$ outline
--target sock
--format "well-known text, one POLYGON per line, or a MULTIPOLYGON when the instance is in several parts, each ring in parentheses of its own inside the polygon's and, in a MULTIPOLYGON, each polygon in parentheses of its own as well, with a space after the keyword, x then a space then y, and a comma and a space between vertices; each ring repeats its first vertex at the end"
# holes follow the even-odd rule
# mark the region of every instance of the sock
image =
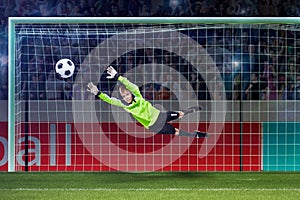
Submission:
POLYGON ((202 106, 192 106, 194 107, 190 107, 184 110, 181 111, 185 113, 185 115, 188 114, 193 113, 199 111, 203 109, 202 106))
POLYGON ((177 136, 182 136, 195 137, 196 135, 196 133, 190 133, 185 131, 179 130, 179 135, 177 136))

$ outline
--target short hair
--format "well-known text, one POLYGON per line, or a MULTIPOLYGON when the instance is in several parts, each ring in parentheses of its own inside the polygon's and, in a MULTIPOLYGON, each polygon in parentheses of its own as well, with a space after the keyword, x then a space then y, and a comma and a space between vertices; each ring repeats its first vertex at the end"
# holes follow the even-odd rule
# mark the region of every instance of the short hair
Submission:
POLYGON ((129 91, 125 86, 121 84, 120 86, 119 84, 119 92, 124 93, 122 92, 129 91))

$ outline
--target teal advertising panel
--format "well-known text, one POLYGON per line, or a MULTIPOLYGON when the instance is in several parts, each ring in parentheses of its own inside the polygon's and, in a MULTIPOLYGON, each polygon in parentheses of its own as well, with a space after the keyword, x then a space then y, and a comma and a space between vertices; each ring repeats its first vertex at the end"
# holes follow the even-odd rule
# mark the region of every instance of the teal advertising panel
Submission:
POLYGON ((263 171, 296 171, 300 170, 300 123, 296 122, 264 122, 263 125, 263 171))

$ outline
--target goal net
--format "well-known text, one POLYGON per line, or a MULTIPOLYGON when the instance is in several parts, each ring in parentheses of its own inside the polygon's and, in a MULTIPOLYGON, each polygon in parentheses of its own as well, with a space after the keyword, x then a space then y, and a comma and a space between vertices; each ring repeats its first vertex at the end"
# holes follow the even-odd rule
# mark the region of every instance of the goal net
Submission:
POLYGON ((300 166, 296 163, 297 157, 299 136, 296 135, 298 115, 297 111, 299 95, 297 81, 299 77, 299 26, 296 20, 248 18, 243 19, 225 18, 174 18, 168 19, 146 18, 10 18, 10 37, 9 140, 9 171, 201 171, 226 171, 297 170, 300 166), (156 134, 142 126, 123 109, 103 102, 87 91, 87 84, 92 82, 106 95, 122 100, 117 87, 121 84, 116 80, 107 80, 107 66, 113 66, 121 75, 138 86, 142 96, 161 112, 184 110, 191 107, 202 107, 202 111, 196 111, 188 114, 181 119, 170 122, 175 128, 192 133, 196 130, 207 133, 208 137, 198 138, 168 134, 156 134), (69 78, 63 80, 55 70, 55 66, 58 61, 65 58, 70 59, 75 65, 75 73, 69 78), (279 135, 280 127, 285 127, 285 135, 279 135), (284 160, 290 157, 294 162, 289 163, 284 160), (273 168, 281 163, 284 168, 273 168))

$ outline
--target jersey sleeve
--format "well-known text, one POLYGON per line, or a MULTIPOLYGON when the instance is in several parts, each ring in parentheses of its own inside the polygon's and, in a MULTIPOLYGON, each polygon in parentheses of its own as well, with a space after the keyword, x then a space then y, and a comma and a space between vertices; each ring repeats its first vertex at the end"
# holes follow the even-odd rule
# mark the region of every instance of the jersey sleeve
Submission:
POLYGON ((119 99, 112 97, 111 97, 106 94, 101 92, 98 96, 99 99, 103 100, 103 101, 112 105, 124 108, 125 106, 119 99))
POLYGON ((134 96, 139 97, 143 98, 142 97, 142 96, 138 87, 138 86, 132 83, 126 78, 122 76, 119 76, 118 78, 118 82, 119 80, 128 90, 134 94, 134 96))

